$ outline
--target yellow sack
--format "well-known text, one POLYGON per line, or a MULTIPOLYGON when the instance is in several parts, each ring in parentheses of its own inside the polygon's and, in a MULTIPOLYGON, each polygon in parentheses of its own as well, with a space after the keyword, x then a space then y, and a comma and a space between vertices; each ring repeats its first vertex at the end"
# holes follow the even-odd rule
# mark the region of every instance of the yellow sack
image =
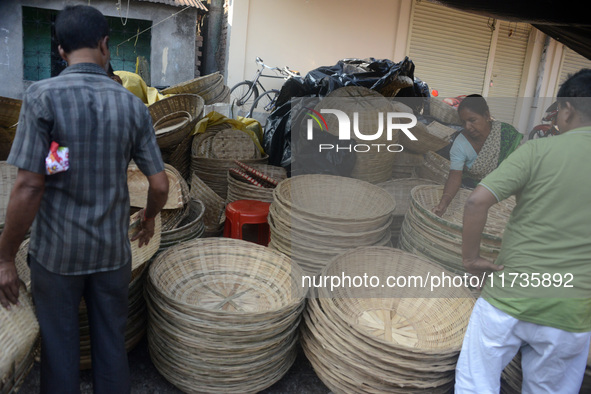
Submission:
POLYGON ((239 117, 236 119, 229 118, 217 112, 213 111, 204 116, 196 125, 193 131, 193 135, 204 133, 208 127, 227 123, 231 125, 231 126, 248 134, 255 143, 261 154, 265 154, 263 147, 262 149, 263 131, 261 124, 256 120, 251 118, 239 117))
POLYGON ((147 105, 152 104, 164 98, 171 96, 162 94, 155 88, 147 86, 145 82, 138 74, 126 71, 115 71, 113 72, 121 78, 123 86, 139 98, 147 105))

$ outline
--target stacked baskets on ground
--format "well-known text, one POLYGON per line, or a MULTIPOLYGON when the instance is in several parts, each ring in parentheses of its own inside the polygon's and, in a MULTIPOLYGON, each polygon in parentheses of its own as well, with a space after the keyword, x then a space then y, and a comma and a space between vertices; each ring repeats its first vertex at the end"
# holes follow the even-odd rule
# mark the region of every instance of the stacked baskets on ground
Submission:
POLYGON ((0 164, 0 233, 2 232, 4 225, 6 216, 6 212, 11 192, 15 182, 18 170, 18 168, 9 164, 5 161, 1 161, 0 164))
POLYGON ((203 76, 172 86, 161 91, 164 94, 197 94, 203 98, 205 105, 208 105, 216 103, 229 103, 230 89, 223 83, 223 75, 218 72, 217 72, 203 76))
MULTIPOLYGON (((396 153, 388 151, 386 145, 396 144, 398 140, 398 130, 392 131, 392 139, 389 140, 383 122, 380 130, 380 117, 389 112, 394 112, 394 107, 391 101, 376 91, 356 86, 338 88, 331 92, 316 105, 314 110, 320 112, 324 109, 337 109, 347 114, 352 122, 356 122, 359 132, 364 135, 374 135, 378 130, 382 131, 381 135, 370 141, 363 140, 351 132, 351 138, 359 145, 365 145, 360 152, 355 151, 355 163, 351 173, 351 177, 363 180, 372 183, 378 183, 386 181, 391 178, 396 153)), ((339 119, 335 116, 325 116, 327 131, 334 135, 339 135, 339 119)), ((352 123, 351 128, 355 127, 352 123)), ((348 145, 344 148, 349 149, 348 145)))
POLYGON ((191 198, 202 202, 204 206, 204 214, 203 216, 204 230, 203 237, 218 236, 222 234, 225 221, 225 201, 204 182, 196 175, 193 173, 191 181, 190 194, 191 198))
MULTIPOLYGON (((449 393, 453 386, 455 367, 474 301, 469 291, 462 287, 440 287, 432 289, 410 284, 405 287, 384 287, 373 281, 375 287, 370 286, 340 285, 331 290, 330 286, 317 286, 308 301, 302 328, 301 342, 305 353, 319 377, 335 393, 361 392, 366 393, 449 393)), ((349 251, 337 257, 323 269, 319 277, 353 278, 377 277, 383 285, 387 277, 422 277, 447 274, 443 269, 425 259, 393 248, 375 247, 365 247, 349 251)))
POLYGON ((391 235, 391 241, 393 246, 397 246, 404 218, 410 206, 411 200, 411 191, 415 186, 424 185, 432 185, 437 183, 427 179, 417 178, 404 178, 402 179, 396 179, 379 184, 377 185, 389 193, 393 197, 396 202, 396 206, 393 215, 393 219, 390 227, 391 235))
POLYGON ((203 237, 205 230, 204 218, 205 210, 204 204, 199 200, 191 199, 182 210, 182 213, 178 216, 176 212, 173 218, 168 217, 168 219, 175 219, 167 221, 167 227, 162 230, 159 252, 164 250, 179 243, 193 239, 203 237))
POLYGON ((249 165, 267 163, 268 156, 262 153, 248 134, 232 127, 228 124, 217 125, 214 130, 209 126, 205 132, 195 136, 192 143, 191 156, 191 170, 217 194, 225 200, 227 196, 228 182, 228 169, 237 167, 234 161, 238 160, 249 165))
POLYGON ((284 180, 274 189, 274 199, 271 205, 268 218, 271 234, 269 246, 290 256, 308 273, 316 274, 335 256, 351 248, 374 245, 390 245, 390 225, 395 204, 394 199, 384 190, 370 183, 357 179, 327 175, 301 175, 284 180))
POLYGON ((164 161, 174 166, 182 175, 185 179, 189 179, 191 157, 190 153, 194 127, 203 114, 205 102, 201 96, 194 94, 178 94, 163 99, 151 104, 148 108, 150 112, 155 129, 157 142, 161 150, 164 161))
POLYGON ((268 202, 273 202, 273 191, 277 184, 287 178, 286 170, 282 167, 261 164, 257 165, 247 166, 242 163, 237 163, 241 168, 237 169, 230 169, 228 172, 228 190, 226 202, 229 203, 238 200, 254 200, 268 202), (242 168, 247 168, 244 172, 242 168))
POLYGON ((247 241, 224 238, 206 238, 177 245, 160 254, 150 266, 146 289, 149 317, 148 340, 150 353, 155 366, 166 379, 185 392, 255 393, 262 390, 280 379, 293 363, 297 350, 297 328, 304 305, 304 290, 301 286, 301 269, 285 255, 247 241))
POLYGON ((450 161, 438 154, 432 151, 428 151, 425 155, 424 161, 421 165, 417 167, 416 172, 418 177, 434 181, 441 185, 445 184, 450 170, 450 161))
POLYGON ((22 285, 19 294, 19 306, 13 306, 10 311, 1 306, 0 307, 0 393, 16 393, 34 364, 36 354, 38 350, 39 332, 39 325, 36 317, 32 300, 30 294, 22 285))
MULTIPOLYGON (((430 260, 438 263, 454 273, 461 275, 465 273, 461 256, 463 212, 465 202, 471 192, 466 189, 460 189, 441 218, 430 211, 439 203, 443 192, 443 185, 424 185, 413 188, 411 192, 411 204, 403 223, 399 240, 400 248, 415 254, 424 256, 430 260)), ((482 235, 480 256, 494 260, 500 250, 503 232, 510 215, 515 205, 515 199, 512 197, 492 206, 489 210, 487 222, 482 235)))

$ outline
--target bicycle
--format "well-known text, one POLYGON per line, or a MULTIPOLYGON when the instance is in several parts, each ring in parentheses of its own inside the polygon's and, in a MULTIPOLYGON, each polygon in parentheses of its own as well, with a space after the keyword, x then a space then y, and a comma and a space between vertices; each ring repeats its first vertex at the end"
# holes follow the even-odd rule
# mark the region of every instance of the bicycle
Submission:
POLYGON ((250 108, 245 117, 250 117, 254 111, 259 106, 268 112, 272 110, 279 94, 279 90, 275 89, 271 89, 267 90, 260 81, 261 77, 273 78, 286 80, 292 77, 300 76, 300 72, 289 69, 287 66, 283 68, 273 67, 266 65, 260 57, 256 57, 256 62, 259 66, 252 80, 247 80, 240 82, 232 87, 230 93, 230 102, 237 107, 250 108), (275 75, 263 74, 265 68, 281 75, 275 75), (257 86, 261 88, 263 93, 259 94, 259 90, 257 86))

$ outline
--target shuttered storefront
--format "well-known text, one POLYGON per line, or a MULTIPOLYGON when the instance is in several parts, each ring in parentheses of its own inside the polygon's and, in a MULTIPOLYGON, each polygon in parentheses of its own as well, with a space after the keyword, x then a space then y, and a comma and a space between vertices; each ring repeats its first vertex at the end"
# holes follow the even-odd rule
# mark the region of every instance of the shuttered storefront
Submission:
POLYGON ((438 90, 440 97, 452 97, 475 93, 482 94, 488 99, 492 114, 497 119, 515 124, 515 110, 520 91, 531 26, 527 24, 501 21, 496 21, 490 18, 461 11, 423 0, 415 3, 409 46, 409 57, 415 64, 415 75, 427 83, 430 88, 438 90))
POLYGON ((428 84, 430 88, 438 90, 440 97, 454 97, 465 94, 482 93, 492 33, 488 24, 488 18, 464 12, 425 1, 419 1, 414 4, 414 8, 409 49, 409 57, 415 64, 415 75, 428 84))
POLYGON ((569 75, 574 73, 578 71, 583 68, 591 68, 591 60, 588 59, 574 51, 566 47, 564 49, 563 57, 560 74, 558 85, 556 87, 555 96, 561 84, 567 79, 569 75))

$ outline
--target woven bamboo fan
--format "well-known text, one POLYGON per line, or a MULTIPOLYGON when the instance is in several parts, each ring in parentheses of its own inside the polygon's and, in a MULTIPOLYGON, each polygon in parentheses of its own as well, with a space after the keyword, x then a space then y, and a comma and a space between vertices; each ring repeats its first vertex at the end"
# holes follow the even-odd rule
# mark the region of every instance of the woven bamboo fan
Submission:
MULTIPOLYGON (((183 207, 188 201, 189 197, 189 186, 177 169, 169 164, 165 164, 165 173, 168 177, 169 187, 168 199, 163 209, 175 209, 183 207)), ((130 197, 130 206, 135 207, 145 207, 147 200, 147 195, 149 187, 148 179, 139 169, 135 163, 130 163, 127 170, 128 186, 130 197)))
POLYGON ((39 327, 31 297, 25 287, 22 285, 19 293, 19 306, 12 306, 10 312, 0 305, 0 393, 10 393, 17 392, 34 364, 36 352, 38 348, 39 334, 39 327))
POLYGON ((203 76, 187 81, 181 83, 162 90, 161 93, 164 94, 197 94, 202 91, 205 90, 218 81, 223 79, 223 76, 218 72, 217 72, 203 76))
POLYGON ((238 392, 251 393, 259 392, 281 378, 295 359, 299 318, 304 306, 304 291, 300 285, 301 270, 284 255, 247 241, 224 238, 209 238, 184 242, 168 249, 158 256, 150 266, 146 289, 149 317, 148 340, 152 360, 161 374, 174 385, 186 392, 202 391, 216 393, 238 392))
POLYGON ((0 233, 4 226, 6 215, 6 211, 8 204, 11 192, 15 182, 18 171, 17 167, 11 165, 4 161, 0 161, 0 229, 0 233))

